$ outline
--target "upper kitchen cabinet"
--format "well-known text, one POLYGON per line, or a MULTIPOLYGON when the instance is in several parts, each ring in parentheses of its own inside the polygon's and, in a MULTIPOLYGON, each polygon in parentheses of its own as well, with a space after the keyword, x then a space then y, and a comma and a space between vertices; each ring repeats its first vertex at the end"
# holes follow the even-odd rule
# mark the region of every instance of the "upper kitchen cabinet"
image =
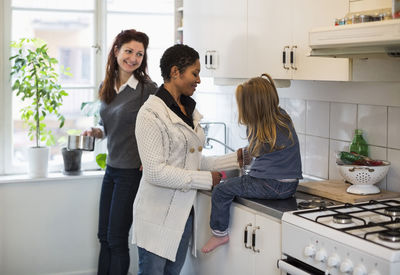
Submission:
POLYGON ((348 59, 336 59, 320 57, 309 57, 310 50, 308 37, 310 29, 319 26, 334 25, 335 18, 342 17, 347 13, 349 4, 347 0, 324 1, 318 0, 305 0, 301 1, 291 0, 283 0, 279 1, 267 0, 248 0, 248 61, 249 73, 252 75, 259 75, 264 72, 270 73, 273 78, 278 79, 319 80, 334 80, 343 81, 350 80, 350 64, 348 59))
POLYGON ((196 49, 200 53, 201 71, 201 76, 212 76, 216 78, 242 78, 247 77, 247 0, 204 0, 200 1, 196 0, 184 0, 184 31, 183 42, 188 45, 196 49))

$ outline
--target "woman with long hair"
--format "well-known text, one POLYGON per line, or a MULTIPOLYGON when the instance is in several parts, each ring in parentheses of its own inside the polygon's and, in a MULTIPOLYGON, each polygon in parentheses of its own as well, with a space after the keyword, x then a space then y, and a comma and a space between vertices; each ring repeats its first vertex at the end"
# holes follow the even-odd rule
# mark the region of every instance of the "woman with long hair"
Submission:
POLYGON ((145 33, 131 29, 120 32, 115 38, 108 55, 105 78, 99 89, 99 97, 101 101, 100 114, 101 119, 99 127, 93 127, 82 134, 99 138, 107 138, 107 165, 102 185, 100 200, 98 236, 101 245, 98 263, 98 274, 127 274, 130 262, 128 240, 129 232, 132 222, 132 207, 142 175, 141 162, 138 151, 135 135, 135 129, 137 113, 150 94, 154 94, 157 88, 156 84, 152 82, 147 73, 147 51, 149 39, 145 33))

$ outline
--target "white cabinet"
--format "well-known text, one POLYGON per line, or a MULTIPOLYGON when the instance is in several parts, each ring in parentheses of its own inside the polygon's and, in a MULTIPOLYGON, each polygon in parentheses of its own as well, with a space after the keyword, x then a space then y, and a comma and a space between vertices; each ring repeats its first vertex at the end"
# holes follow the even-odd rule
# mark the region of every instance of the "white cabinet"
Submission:
POLYGON ((338 80, 345 81, 350 79, 350 64, 348 59, 336 59, 307 56, 310 50, 308 46, 308 32, 315 27, 333 25, 335 18, 344 16, 348 11, 348 0, 323 1, 319 0, 283 0, 279 1, 271 0, 184 0, 184 13, 185 17, 183 42, 199 51, 202 71, 200 76, 211 76, 215 78, 247 78, 257 76, 265 72, 271 74, 275 79, 327 80, 338 80), (282 60, 285 51, 285 61, 282 60))
POLYGON ((187 275, 191 274, 202 275, 214 274, 225 275, 240 275, 244 274, 253 275, 270 274, 268 275, 280 274, 275 262, 281 257, 281 221, 268 215, 261 214, 234 202, 231 208, 230 229, 230 239, 228 243, 219 247, 208 254, 204 254, 200 251, 202 247, 212 235, 209 226, 209 219, 211 208, 210 196, 200 193, 198 196, 198 221, 197 258, 194 258, 189 251, 182 273, 187 275), (247 228, 247 243, 244 242, 246 233, 247 228))
POLYGON ((309 57, 307 56, 310 51, 308 44, 308 33, 313 27, 325 26, 334 24, 335 18, 344 16, 348 11, 348 0, 323 1, 319 0, 305 0, 301 1, 291 0, 283 0, 279 1, 269 0, 248 0, 248 37, 249 53, 248 57, 249 67, 249 72, 253 75, 259 75, 264 72, 270 73, 273 78, 280 79, 321 80, 338 80, 345 81, 350 79, 350 67, 348 59, 339 59, 315 57, 309 57))
POLYGON ((204 0, 200 1, 196 0, 184 0, 184 13, 185 14, 183 43, 188 45, 196 49, 200 53, 201 71, 201 76, 212 76, 218 78, 240 78, 247 74, 247 0, 204 0))
POLYGON ((175 20, 175 43, 180 44, 184 43, 183 42, 183 24, 184 20, 183 7, 183 0, 175 0, 175 8, 174 6, 175 20))

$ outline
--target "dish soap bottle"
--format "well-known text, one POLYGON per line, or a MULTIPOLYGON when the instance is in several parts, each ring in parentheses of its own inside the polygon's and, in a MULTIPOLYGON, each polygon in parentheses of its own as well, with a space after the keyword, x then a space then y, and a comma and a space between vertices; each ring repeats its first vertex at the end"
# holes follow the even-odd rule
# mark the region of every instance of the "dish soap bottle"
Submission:
POLYGON ((354 137, 350 146, 350 152, 354 152, 361 155, 368 157, 368 145, 363 137, 362 132, 362 130, 356 128, 354 137))

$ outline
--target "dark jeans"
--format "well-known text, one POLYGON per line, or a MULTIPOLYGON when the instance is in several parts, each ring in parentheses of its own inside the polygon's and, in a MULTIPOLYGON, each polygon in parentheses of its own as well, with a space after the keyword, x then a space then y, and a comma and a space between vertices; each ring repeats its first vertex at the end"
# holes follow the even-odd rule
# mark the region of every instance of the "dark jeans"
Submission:
POLYGON ((189 242, 192 232, 194 212, 192 207, 191 212, 187 220, 185 227, 178 249, 175 262, 169 260, 146 250, 144 248, 138 247, 139 257, 139 268, 138 275, 179 275, 182 268, 184 264, 189 244, 189 242))
POLYGON ((220 183, 214 187, 212 194, 212 205, 210 223, 211 230, 216 230, 220 232, 225 232, 228 228, 229 223, 230 207, 235 196, 244 198, 265 199, 285 199, 291 197, 296 191, 298 181, 292 182, 282 182, 271 179, 260 179, 252 177, 248 175, 245 175, 240 177, 232 178, 220 183))
POLYGON ((107 166, 103 180, 100 199, 98 236, 101 245, 98 266, 98 275, 126 275, 128 272, 130 261, 128 241, 129 232, 132 222, 132 212, 133 204, 139 185, 142 173, 139 169, 120 169, 107 166))

